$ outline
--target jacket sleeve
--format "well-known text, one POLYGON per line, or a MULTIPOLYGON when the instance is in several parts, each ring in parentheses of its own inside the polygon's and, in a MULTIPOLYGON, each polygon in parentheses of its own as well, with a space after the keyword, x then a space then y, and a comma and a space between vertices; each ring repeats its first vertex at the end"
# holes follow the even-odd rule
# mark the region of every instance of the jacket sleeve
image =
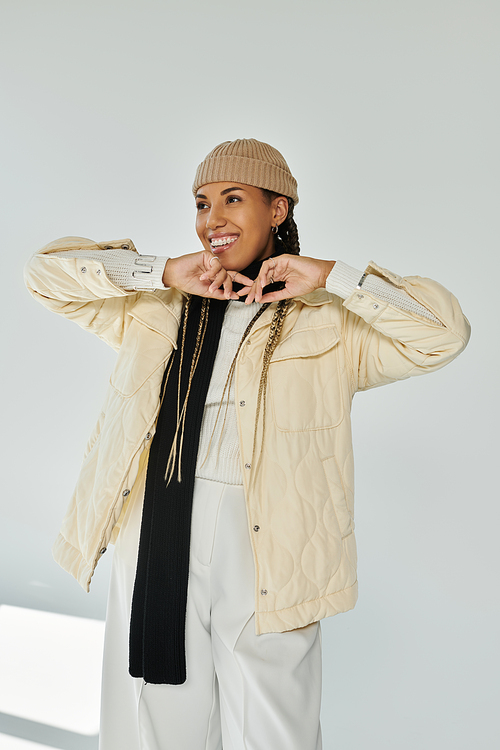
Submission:
MULTIPOLYGON (((348 289, 346 285, 340 294, 343 298, 343 338, 352 367, 354 380, 354 390, 363 390, 439 369, 453 360, 467 345, 470 335, 470 326, 456 298, 438 282, 417 276, 401 277, 371 262, 365 271, 366 281, 361 286, 348 289)), ((358 279, 362 277, 361 272, 354 272, 358 279)), ((331 286, 327 284, 328 289, 338 294, 331 286)))
POLYGON ((125 289, 113 282, 106 271, 105 253, 115 254, 120 249, 135 253, 138 259, 145 256, 140 257, 130 239, 99 243, 78 237, 65 237, 46 245, 29 260, 24 269, 25 284, 33 297, 47 308, 75 322, 83 328, 97 335, 117 351, 131 319, 128 313, 144 292, 125 289))

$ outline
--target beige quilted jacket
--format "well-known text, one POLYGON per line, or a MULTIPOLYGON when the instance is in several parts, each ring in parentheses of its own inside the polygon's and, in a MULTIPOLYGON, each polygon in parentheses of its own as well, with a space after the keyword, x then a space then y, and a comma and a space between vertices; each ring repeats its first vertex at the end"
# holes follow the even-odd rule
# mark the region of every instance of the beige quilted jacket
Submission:
MULTIPOLYGON (((353 515, 353 461, 350 418, 351 400, 355 392, 441 368, 463 351, 469 336, 469 326, 454 296, 436 282, 418 277, 402 278, 370 263, 367 270, 398 285, 436 315, 442 326, 383 302, 368 293, 355 292, 345 301, 322 289, 294 300, 269 369, 265 436, 262 454, 251 466, 256 401, 263 352, 275 303, 262 314, 238 356, 235 387, 243 476, 256 573, 255 604, 257 633, 291 630, 353 607, 357 597, 356 556, 353 515)), ((135 249, 130 240, 98 244, 79 238, 64 238, 46 246, 28 262, 24 275, 30 292, 45 306, 98 335, 118 352, 107 397, 85 453, 80 477, 54 548, 54 559, 88 591, 95 566, 119 527, 119 518, 137 475, 141 454, 149 449, 159 406, 159 391, 164 369, 174 347, 185 296, 176 289, 147 292, 126 292, 111 283, 99 261, 57 257, 53 252, 61 249, 119 247, 124 243, 135 249)))

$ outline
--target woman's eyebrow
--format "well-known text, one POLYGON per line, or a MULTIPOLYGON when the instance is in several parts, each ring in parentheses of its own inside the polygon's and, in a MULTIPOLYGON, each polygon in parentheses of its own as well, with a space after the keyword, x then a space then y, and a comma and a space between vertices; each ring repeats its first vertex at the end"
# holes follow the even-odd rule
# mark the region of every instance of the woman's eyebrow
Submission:
POLYGON ((244 188, 238 187, 231 187, 224 190, 220 193, 221 196, 226 194, 232 191, 236 190, 245 191, 244 188))
MULTIPOLYGON (((245 189, 240 187, 231 187, 224 190, 219 194, 222 196, 232 191, 238 190, 241 191, 245 191, 245 189)), ((198 193, 197 193, 195 197, 195 199, 203 199, 207 200, 207 198, 204 194, 198 193)))

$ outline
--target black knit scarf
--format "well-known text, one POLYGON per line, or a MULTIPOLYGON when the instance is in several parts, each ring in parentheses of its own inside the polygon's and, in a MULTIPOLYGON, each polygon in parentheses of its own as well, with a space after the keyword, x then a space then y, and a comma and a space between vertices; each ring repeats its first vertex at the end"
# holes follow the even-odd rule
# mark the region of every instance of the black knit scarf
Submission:
MULTIPOLYGON (((198 364, 194 373, 187 403, 182 448, 180 453, 180 432, 176 439, 178 392, 180 380, 180 406, 184 404, 198 334, 203 298, 192 295, 184 340, 183 365, 180 369, 181 347, 185 310, 180 324, 177 345, 168 377, 164 376, 161 390, 164 394, 150 451, 147 472, 138 558, 131 613, 130 631, 129 672, 134 677, 140 677, 150 684, 182 684, 186 681, 185 626, 189 565, 191 518, 195 473, 203 412, 217 350, 227 302, 213 299, 209 300, 208 317, 198 364), (177 440, 177 461, 181 461, 179 483, 176 465, 169 483, 165 479, 167 462, 174 440, 177 440)), ((262 261, 256 261, 241 273, 253 279, 258 275, 262 261)), ((265 293, 281 289, 285 284, 279 281, 264 288, 265 293)), ((273 256, 285 252, 283 246, 273 256)), ((234 284, 235 291, 243 286, 234 284)))

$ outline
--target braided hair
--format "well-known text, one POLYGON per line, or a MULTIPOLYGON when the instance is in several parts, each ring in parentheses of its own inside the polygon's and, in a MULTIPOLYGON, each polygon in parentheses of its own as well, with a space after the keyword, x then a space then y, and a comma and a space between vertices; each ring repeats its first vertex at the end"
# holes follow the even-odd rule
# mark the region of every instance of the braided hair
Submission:
MULTIPOLYGON (((268 371, 273 354, 279 342, 287 313, 292 304, 292 299, 288 298, 279 301, 270 324, 269 336, 264 350, 262 368, 259 385, 254 430, 254 435, 252 455, 252 464, 255 457, 257 431, 260 414, 262 413, 262 441, 265 435, 266 403, 268 371)), ((287 197, 288 205, 288 211, 286 219, 279 225, 278 234, 274 234, 275 250, 281 243, 287 253, 296 255, 300 254, 300 248, 298 230, 293 215, 294 204, 293 200, 287 197)), ((242 345, 256 322, 265 310, 269 307, 270 303, 265 303, 260 308, 245 330, 230 368, 224 388, 222 397, 205 460, 208 454, 224 399, 227 391, 228 395, 219 444, 222 437, 229 401, 229 393, 234 375, 236 365, 236 361, 242 345)), ((265 201, 269 204, 281 194, 261 188, 265 201)), ((262 454, 263 441, 260 450, 262 454)))
POLYGON ((293 217, 294 209, 294 201, 286 196, 280 196, 280 194, 266 189, 261 189, 265 202, 269 205, 276 197, 286 197, 288 202, 288 211, 286 219, 278 226, 278 232, 275 236, 275 244, 281 242, 284 246, 288 254, 300 255, 300 247, 298 231, 296 223, 293 217))

